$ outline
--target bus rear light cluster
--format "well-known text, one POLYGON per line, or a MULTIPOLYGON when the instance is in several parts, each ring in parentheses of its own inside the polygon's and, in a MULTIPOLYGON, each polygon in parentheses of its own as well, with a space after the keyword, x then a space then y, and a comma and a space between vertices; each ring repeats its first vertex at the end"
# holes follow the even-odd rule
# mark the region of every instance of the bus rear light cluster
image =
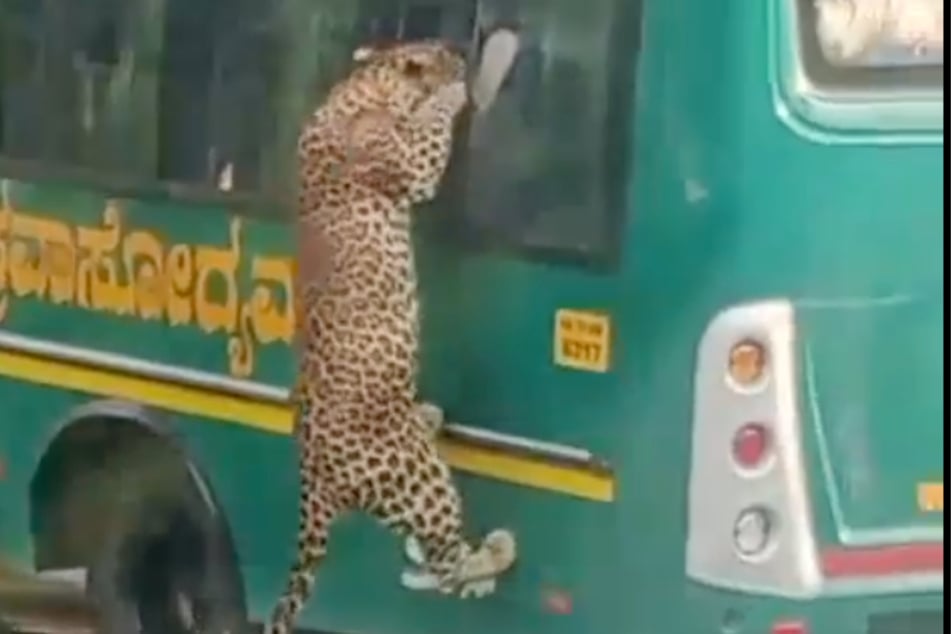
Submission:
MULTIPOLYGON (((810 598, 816 595, 822 583, 814 537, 798 406, 800 397, 795 311, 791 302, 783 298, 727 307, 712 318, 699 342, 695 375, 686 569, 690 579, 716 587, 767 595, 810 598)), ((797 634, 796 623, 781 624, 776 632, 797 634)))
MULTIPOLYGON (((742 395, 752 397, 766 385, 769 373, 767 347, 754 339, 744 339, 732 346, 729 353, 727 373, 730 386, 742 395)), ((763 506, 745 507, 736 517, 733 530, 734 547, 738 555, 745 560, 756 560, 766 556, 775 538, 775 513, 763 506)), ((768 465, 772 452, 772 435, 768 426, 759 422, 746 422, 733 434, 731 452, 734 467, 744 475, 762 475, 768 465)))

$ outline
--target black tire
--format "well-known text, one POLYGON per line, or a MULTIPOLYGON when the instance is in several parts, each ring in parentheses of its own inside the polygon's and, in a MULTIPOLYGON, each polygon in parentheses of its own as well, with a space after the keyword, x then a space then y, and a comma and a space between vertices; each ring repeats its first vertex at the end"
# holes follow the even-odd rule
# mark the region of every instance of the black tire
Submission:
POLYGON ((119 526, 102 536, 99 551, 89 562, 88 591, 99 608, 103 634, 242 634, 247 631, 247 614, 240 572, 227 529, 206 510, 193 486, 189 486, 180 503, 169 507, 160 523, 162 529, 156 532, 138 528, 139 522, 119 526))

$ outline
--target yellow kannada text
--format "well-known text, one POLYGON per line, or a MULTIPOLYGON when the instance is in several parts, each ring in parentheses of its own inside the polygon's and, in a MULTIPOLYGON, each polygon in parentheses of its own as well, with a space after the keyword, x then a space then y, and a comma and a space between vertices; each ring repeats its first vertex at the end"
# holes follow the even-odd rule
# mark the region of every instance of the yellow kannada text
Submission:
POLYGON ((225 333, 230 375, 248 378, 254 371, 256 345, 292 341, 295 327, 295 316, 292 304, 293 262, 291 258, 254 255, 250 265, 250 292, 243 297, 239 277, 242 261, 241 235, 242 219, 234 217, 229 225, 229 243, 226 247, 178 243, 167 246, 156 232, 124 226, 124 212, 116 201, 107 202, 98 226, 74 226, 57 219, 13 210, 8 204, 0 206, 0 323, 5 319, 16 299, 30 298, 98 313, 165 322, 172 326, 196 326, 206 333, 225 333))

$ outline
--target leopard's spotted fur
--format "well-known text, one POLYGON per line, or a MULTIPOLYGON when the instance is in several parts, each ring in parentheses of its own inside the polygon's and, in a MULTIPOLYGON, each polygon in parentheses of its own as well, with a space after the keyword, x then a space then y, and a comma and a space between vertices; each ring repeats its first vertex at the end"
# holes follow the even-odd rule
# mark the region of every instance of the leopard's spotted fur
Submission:
POLYGON ((506 533, 496 532, 475 549, 463 539, 461 500, 446 464, 438 457, 432 433, 440 418, 438 408, 416 403, 416 372, 419 329, 416 278, 410 232, 410 212, 415 205, 433 199, 450 157, 455 119, 467 104, 465 59, 441 41, 422 41, 379 48, 364 48, 355 53, 356 69, 334 88, 306 124, 299 141, 299 269, 295 292, 300 318, 299 380, 295 392, 298 410, 297 429, 302 484, 298 553, 287 588, 270 618, 269 634, 288 634, 313 587, 315 569, 326 554, 329 526, 345 510, 364 510, 422 547, 425 568, 443 591, 482 592, 478 586, 511 566, 515 544, 506 533))

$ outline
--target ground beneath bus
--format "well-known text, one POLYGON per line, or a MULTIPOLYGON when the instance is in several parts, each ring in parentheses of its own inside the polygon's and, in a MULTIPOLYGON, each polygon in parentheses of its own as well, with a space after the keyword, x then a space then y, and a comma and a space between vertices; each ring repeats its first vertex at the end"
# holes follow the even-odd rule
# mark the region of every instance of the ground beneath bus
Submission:
POLYGON ((74 587, 61 582, 52 582, 18 572, 0 562, 0 634, 96 634, 95 612, 81 593, 74 587))

